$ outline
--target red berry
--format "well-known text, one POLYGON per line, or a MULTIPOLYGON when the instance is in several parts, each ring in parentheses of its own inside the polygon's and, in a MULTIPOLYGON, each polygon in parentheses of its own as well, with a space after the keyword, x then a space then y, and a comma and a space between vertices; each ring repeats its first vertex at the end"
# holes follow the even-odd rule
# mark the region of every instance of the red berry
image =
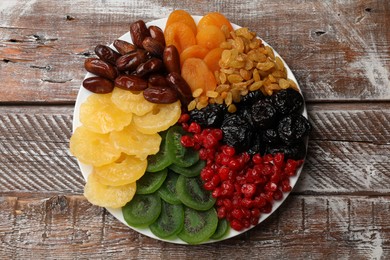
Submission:
POLYGON ((215 187, 217 187, 221 180, 219 175, 217 174, 215 174, 211 179, 211 181, 215 187))
POLYGON ((243 211, 239 208, 236 208, 231 211, 232 216, 236 219, 240 219, 239 220, 243 218, 244 216, 244 215, 243 211))
POLYGON ((182 128, 186 131, 188 132, 189 125, 186 123, 182 123, 182 128))
POLYGON ((226 208, 223 206, 222 206, 218 208, 217 211, 218 218, 221 219, 226 217, 226 208))
POLYGON ((256 217, 259 218, 261 214, 260 210, 258 209, 260 208, 255 208, 251 209, 251 215, 252 217, 256 217))
POLYGON ((222 147, 222 152, 226 155, 230 157, 234 156, 235 152, 235 148, 231 146, 226 145, 222 147))
POLYGON ((274 160, 274 165, 275 165, 280 168, 282 168, 284 164, 284 154, 282 153, 277 153, 276 155, 275 153, 274 160))
POLYGON ((206 148, 210 148, 214 147, 218 144, 218 140, 211 134, 207 134, 203 140, 203 146, 206 148))
POLYGON ((185 113, 181 115, 178 121, 178 123, 184 123, 188 122, 188 121, 190 118, 189 114, 188 114, 185 113))
POLYGON ((206 182, 211 180, 214 175, 214 171, 210 168, 208 167, 206 167, 202 169, 200 175, 201 179, 206 182))
POLYGON ((263 161, 263 159, 260 154, 256 153, 257 154, 253 155, 252 159, 253 163, 257 164, 261 164, 263 161))
POLYGON ((215 189, 215 185, 211 182, 213 181, 208 181, 206 182, 205 182, 203 186, 206 190, 211 191, 215 189))
POLYGON ((212 192, 212 196, 215 198, 217 198, 221 196, 221 191, 223 190, 219 187, 216 187, 212 192))
POLYGON ((256 190, 256 186, 255 184, 251 184, 247 183, 248 184, 243 184, 241 188, 241 192, 243 193, 246 198, 250 198, 255 194, 256 190))
POLYGON ((278 187, 277 184, 276 184, 272 182, 268 182, 265 186, 264 188, 266 191, 270 191, 272 192, 276 191, 278 187))
POLYGON ((182 145, 185 147, 192 147, 194 146, 194 142, 192 138, 190 136, 184 135, 180 138, 182 139, 180 140, 182 145))
POLYGON ((241 221, 240 221, 236 219, 232 219, 234 220, 230 221, 230 225, 233 229, 237 231, 241 231, 244 227, 241 221))
POLYGON ((223 136, 223 133, 221 129, 214 129, 211 131, 211 135, 213 135, 215 139, 219 141, 222 140, 223 136))
POLYGON ((241 165, 238 160, 234 159, 230 159, 228 163, 229 168, 231 168, 233 170, 238 170, 241 166, 241 165))
POLYGON ((281 190, 277 189, 273 194, 273 199, 277 201, 282 199, 283 198, 283 194, 281 190))
POLYGON ((273 162, 273 158, 272 154, 267 154, 263 156, 263 162, 266 164, 271 164, 273 162))
POLYGON ((221 180, 224 181, 229 179, 229 174, 231 170, 228 168, 224 166, 223 166, 219 169, 218 173, 220 177, 221 180))
POLYGON ((241 206, 245 208, 251 208, 253 205, 253 203, 251 199, 247 198, 243 198, 241 201, 241 206))
POLYGON ((189 125, 188 132, 195 133, 201 133, 202 130, 200 125, 198 123, 194 122, 193 122, 189 125))

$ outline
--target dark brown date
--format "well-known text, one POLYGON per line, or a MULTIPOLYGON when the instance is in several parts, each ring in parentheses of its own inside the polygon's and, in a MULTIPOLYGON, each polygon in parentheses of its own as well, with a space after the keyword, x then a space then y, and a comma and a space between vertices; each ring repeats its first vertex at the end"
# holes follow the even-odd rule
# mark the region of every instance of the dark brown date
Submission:
POLYGON ((133 51, 118 58, 116 62, 116 65, 119 71, 128 71, 132 72, 133 71, 141 64, 148 60, 148 56, 145 50, 139 49, 133 51))
POLYGON ((177 92, 173 89, 170 87, 159 87, 151 86, 149 87, 143 91, 144 98, 150 102, 160 104, 167 104, 172 103, 178 100, 177 92))
POLYGON ((157 26, 151 25, 153 26, 149 26, 149 30, 150 36, 154 39, 158 41, 165 47, 166 44, 165 41, 164 33, 163 33, 162 29, 157 26))
POLYGON ((115 86, 125 90, 136 91, 140 91, 145 90, 148 86, 148 82, 145 80, 137 76, 133 75, 119 75, 115 80, 115 86))
POLYGON ((172 72, 167 75, 167 80, 171 88, 172 88, 177 91, 178 95, 179 98, 182 104, 185 108, 192 99, 192 93, 191 89, 188 84, 181 76, 181 75, 175 72, 172 72))
POLYGON ((149 31, 144 22, 145 21, 139 20, 130 25, 130 33, 132 40, 132 41, 136 46, 141 48, 142 47, 142 43, 145 38, 150 36, 150 35, 149 31))
POLYGON ((165 48, 163 54, 163 61, 166 68, 168 72, 175 72, 179 74, 180 74, 181 69, 180 68, 180 56, 177 49, 174 45, 170 45, 166 47, 165 48))
POLYGON ((134 74, 140 77, 144 77, 145 75, 157 72, 162 68, 163 64, 163 63, 160 59, 156 58, 152 58, 147 61, 143 63, 138 66, 134 74))
POLYGON ((153 74, 149 76, 148 81, 149 86, 164 87, 169 87, 169 84, 167 80, 163 75, 157 74, 153 74))
POLYGON ((109 79, 114 80, 117 76, 117 69, 112 65, 98 58, 87 58, 84 63, 84 66, 87 71, 99 76, 109 79))
POLYGON ((113 44, 114 46, 121 55, 124 55, 130 52, 135 50, 137 47, 134 45, 128 42, 122 40, 116 39, 113 44))
POLYGON ((142 47, 147 51, 151 53, 154 56, 162 58, 164 50, 164 45, 161 44, 158 40, 154 39, 151 37, 146 37, 142 43, 142 47))
POLYGON ((114 65, 116 64, 116 60, 121 56, 120 54, 109 47, 104 45, 103 45, 100 44, 95 47, 95 52, 98 57, 102 60, 111 64, 114 65))
POLYGON ((113 81, 100 77, 94 76, 96 77, 91 77, 84 80, 83 83, 83 87, 90 91, 94 93, 103 94, 109 93, 113 91, 114 85, 113 81))

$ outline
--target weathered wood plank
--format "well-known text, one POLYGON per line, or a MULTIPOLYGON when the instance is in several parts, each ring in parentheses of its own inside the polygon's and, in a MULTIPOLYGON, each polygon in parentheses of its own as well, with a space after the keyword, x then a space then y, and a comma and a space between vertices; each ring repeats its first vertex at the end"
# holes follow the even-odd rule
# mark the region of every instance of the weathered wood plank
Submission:
POLYGON ((2 243, 0 254, 1 258, 39 258, 54 259, 115 257, 115 259, 162 259, 192 259, 197 258, 220 259, 229 255, 229 259, 300 259, 304 258, 315 259, 387 259, 390 255, 390 228, 386 214, 390 211, 390 197, 352 197, 336 196, 332 197, 312 196, 295 196, 290 197, 270 218, 258 226, 240 236, 219 243, 190 247, 171 244, 154 240, 131 230, 116 220, 105 210, 91 205, 81 197, 71 196, 24 198, 0 197, 0 239, 2 243))
POLYGON ((7 83, 2 89, 1 102, 74 102, 79 86, 85 73, 82 66, 84 58, 92 54, 94 46, 99 43, 108 44, 128 30, 128 23, 140 19, 148 21, 166 16, 174 9, 186 7, 190 13, 199 15, 212 11, 219 11, 225 14, 232 22, 249 27, 270 44, 282 55, 295 73, 307 99, 311 101, 352 100, 388 100, 390 96, 390 55, 389 51, 390 35, 387 29, 390 24, 390 4, 388 0, 356 1, 342 1, 324 2, 320 0, 312 1, 303 1, 295 0, 285 4, 281 1, 244 1, 230 0, 211 5, 208 1, 195 1, 186 0, 179 3, 154 0, 144 1, 121 1, 109 0, 92 4, 88 1, 62 1, 54 3, 47 0, 3 1, 0 5, 0 78, 7 83))
MULTIPOLYGON (((309 116, 313 126, 313 130, 309 144, 309 150, 307 160, 300 181, 294 191, 301 193, 349 193, 372 194, 388 194, 390 190, 390 162, 389 158, 390 150, 390 106, 386 104, 374 106, 368 104, 354 105, 341 105, 314 105, 308 107, 309 116)), ((59 107, 1 107, 0 114, 0 181, 0 193, 27 193, 42 192, 67 194, 72 193, 82 193, 84 182, 75 159, 69 154, 68 143, 71 133, 71 124, 73 108, 69 106, 59 107)))

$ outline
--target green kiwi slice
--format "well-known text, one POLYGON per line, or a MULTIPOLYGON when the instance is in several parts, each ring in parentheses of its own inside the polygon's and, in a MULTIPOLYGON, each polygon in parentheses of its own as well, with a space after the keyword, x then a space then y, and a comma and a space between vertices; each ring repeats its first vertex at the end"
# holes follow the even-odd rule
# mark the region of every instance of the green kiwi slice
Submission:
POLYGON ((166 179, 168 170, 166 169, 156 172, 145 172, 145 173, 138 181, 137 179, 136 186, 137 184, 136 194, 149 194, 153 193, 159 189, 165 180, 166 179))
POLYGON ((171 204, 181 204, 181 200, 178 197, 176 190, 176 184, 179 177, 180 176, 176 173, 168 169, 168 173, 166 178, 164 182, 161 187, 157 190, 158 195, 165 201, 171 204))
POLYGON ((185 207, 184 212, 184 226, 182 230, 178 235, 179 238, 186 242, 190 244, 198 244, 205 241, 209 239, 212 234, 214 234, 218 225, 218 220, 217 213, 214 207, 206 211, 198 211, 188 207, 185 207))
POLYGON ((122 209, 122 212, 125 220, 130 226, 139 227, 149 226, 151 224, 156 221, 159 216, 161 212, 161 198, 157 194, 153 193, 154 194, 135 194, 132 200, 125 205, 122 209))
POLYGON ((228 232, 230 228, 230 226, 227 221, 226 219, 219 219, 218 221, 218 225, 216 230, 214 234, 210 237, 211 239, 218 240, 224 237, 228 232))
POLYGON ((206 161, 202 160, 200 160, 193 165, 189 167, 181 167, 175 164, 172 164, 168 167, 175 172, 185 176, 188 177, 192 177, 199 176, 201 171, 205 166, 206 165, 206 161))
POLYGON ((189 148, 185 148, 181 143, 181 137, 186 134, 189 134, 184 131, 182 127, 177 125, 170 128, 167 133, 166 140, 168 148, 168 154, 172 162, 181 167, 189 167, 194 164, 199 160, 199 153, 193 149, 189 148))
POLYGON ((165 132, 160 133, 160 134, 162 138, 159 151, 155 154, 153 155, 149 155, 147 158, 148 163, 146 171, 151 172, 155 172, 160 171, 168 167, 172 162, 171 158, 168 154, 168 146, 166 140, 166 132, 165 132))
POLYGON ((172 237, 181 231, 184 225, 184 208, 183 204, 174 205, 166 202, 162 200, 162 205, 161 214, 155 222, 149 226, 152 233, 161 238, 168 238, 172 237))
POLYGON ((177 194, 182 203, 187 206, 196 210, 204 211, 209 209, 214 206, 216 200, 209 191, 205 190, 202 186, 203 186, 202 180, 198 177, 187 177, 180 175, 178 179, 176 184, 176 188, 177 194))

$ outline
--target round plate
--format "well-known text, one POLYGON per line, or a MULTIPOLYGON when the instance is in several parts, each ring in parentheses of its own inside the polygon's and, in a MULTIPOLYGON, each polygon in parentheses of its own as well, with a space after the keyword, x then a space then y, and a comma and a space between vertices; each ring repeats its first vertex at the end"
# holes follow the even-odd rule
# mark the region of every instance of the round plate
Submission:
MULTIPOLYGON (((130 226, 125 222, 121 209, 106 208, 112 215, 125 225, 142 234, 155 239, 172 243, 181 244, 188 244, 180 239, 168 240, 162 239, 154 235, 149 228, 138 228, 130 226)), ((92 93, 81 86, 76 100, 73 119, 73 131, 82 124, 79 119, 80 106, 92 93)), ((243 233, 254 227, 254 226, 242 231, 236 231, 231 228, 228 234, 223 238, 219 240, 208 240, 202 244, 209 243, 225 240, 243 233)), ((284 194, 283 199, 279 201, 274 201, 271 213, 261 215, 259 222, 260 223, 273 213, 283 202, 289 194, 289 192, 284 194)), ((88 175, 92 172, 92 166, 84 164, 77 160, 84 179, 87 180, 88 175)), ((289 67, 276 51, 274 49, 274 55, 281 58, 287 70, 287 77, 295 82, 299 89, 299 85, 295 77, 289 67)), ((147 26, 156 25, 164 31, 167 18, 163 18, 146 23, 147 26)), ((292 188, 295 186, 302 170, 303 164, 297 171, 296 175, 290 178, 290 184, 292 188)), ((132 43, 129 31, 125 34, 118 38, 132 43)), ((198 23, 202 16, 193 16, 196 23, 198 23)), ((307 119, 307 112, 305 104, 304 107, 303 114, 307 119)), ((237 29, 242 27, 232 23, 233 28, 237 29)), ((85 77, 85 79, 94 75, 88 72, 85 77)), ((271 46, 261 39, 265 46, 271 46)), ((109 46, 114 49, 113 45, 109 46)))

